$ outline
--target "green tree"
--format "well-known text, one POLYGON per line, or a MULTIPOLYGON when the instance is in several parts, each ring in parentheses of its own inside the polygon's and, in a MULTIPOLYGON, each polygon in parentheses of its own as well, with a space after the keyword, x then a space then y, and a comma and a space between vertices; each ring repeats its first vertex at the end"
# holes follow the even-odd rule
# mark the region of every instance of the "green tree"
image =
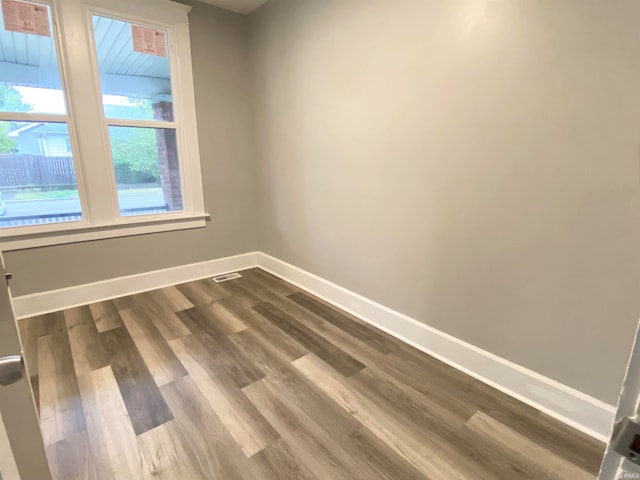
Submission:
MULTIPOLYGON (((31 105, 23 101, 19 92, 12 86, 0 82, 0 111, 11 112, 26 112, 31 109, 31 105)), ((0 153, 9 153, 13 152, 16 146, 16 141, 12 138, 8 137, 8 133, 16 128, 16 122, 0 121, 0 153)))
POLYGON ((157 144, 155 131, 149 128, 123 127, 111 126, 109 130, 114 167, 118 184, 127 184, 159 182, 159 175, 157 144))
MULTIPOLYGON (((156 183, 160 181, 159 173, 156 131, 150 128, 122 127, 111 126, 109 130, 114 167, 118 184, 156 183)), ((127 97, 131 105, 105 105, 105 113, 107 117, 116 118, 141 119, 148 120, 153 118, 153 112, 149 100, 144 98, 137 98, 133 97, 127 97)))

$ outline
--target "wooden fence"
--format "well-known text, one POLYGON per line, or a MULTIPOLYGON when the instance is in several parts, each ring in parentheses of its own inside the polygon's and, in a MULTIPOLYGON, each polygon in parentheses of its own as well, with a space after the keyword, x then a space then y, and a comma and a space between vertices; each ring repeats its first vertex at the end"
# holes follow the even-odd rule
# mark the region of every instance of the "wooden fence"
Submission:
POLYGON ((71 157, 51 156, 50 157, 31 155, 0 155, 0 187, 54 187, 75 185, 76 181, 75 176, 73 162, 71 157))

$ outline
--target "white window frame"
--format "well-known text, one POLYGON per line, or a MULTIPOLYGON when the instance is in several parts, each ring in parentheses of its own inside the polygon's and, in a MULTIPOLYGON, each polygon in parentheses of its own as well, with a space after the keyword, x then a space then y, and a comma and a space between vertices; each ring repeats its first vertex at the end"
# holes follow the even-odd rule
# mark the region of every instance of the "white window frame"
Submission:
POLYGON ((191 7, 165 0, 32 0, 50 7, 53 20, 52 35, 56 44, 61 82, 64 91, 67 111, 66 115, 0 113, 0 119, 67 122, 83 216, 82 220, 29 226, 0 228, 0 249, 11 250, 149 233, 204 227, 209 215, 205 213, 198 142, 188 17, 191 7), (110 119, 105 119, 91 15, 99 15, 167 31, 174 122, 110 119), (160 128, 166 125, 176 129, 183 207, 182 211, 132 216, 120 216, 115 178, 108 133, 108 124, 160 128), (82 161, 97 158, 103 161, 82 161))

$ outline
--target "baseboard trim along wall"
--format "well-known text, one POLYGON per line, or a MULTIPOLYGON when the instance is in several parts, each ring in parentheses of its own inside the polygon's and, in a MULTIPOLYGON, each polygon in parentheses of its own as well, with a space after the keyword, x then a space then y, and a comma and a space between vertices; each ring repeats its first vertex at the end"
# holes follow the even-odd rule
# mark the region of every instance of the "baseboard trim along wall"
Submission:
POLYGON ((102 281, 43 292, 14 297, 12 302, 15 315, 17 319, 58 311, 64 309, 165 287, 257 266, 257 251, 244 254, 191 264, 132 275, 114 278, 102 281))
POLYGON ((467 374, 579 430, 604 442, 608 441, 615 413, 615 407, 542 375, 490 353, 346 289, 320 277, 261 252, 253 252, 231 257, 111 279, 99 282, 15 297, 12 302, 17 319, 95 302, 258 266, 271 273, 302 288, 467 374))

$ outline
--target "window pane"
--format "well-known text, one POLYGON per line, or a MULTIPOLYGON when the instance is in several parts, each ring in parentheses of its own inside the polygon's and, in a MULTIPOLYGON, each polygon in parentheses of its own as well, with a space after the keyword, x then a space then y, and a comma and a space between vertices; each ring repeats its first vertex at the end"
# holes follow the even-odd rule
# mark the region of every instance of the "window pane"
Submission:
POLYGON ((161 30, 156 30, 109 18, 95 15, 92 17, 105 116, 109 118, 155 120, 173 121, 170 73, 166 32, 161 30))
POLYGON ((178 211, 183 209, 177 148, 176 133, 175 129, 163 129, 132 127, 110 126, 109 131, 121 215, 155 214, 171 211, 178 211))
POLYGON ((48 6, 36 4, 10 1, 2 4, 7 8, 0 8, 0 112, 26 112, 64 114, 66 110, 60 79, 55 42, 52 37, 53 31, 50 10, 48 6), (18 26, 13 20, 18 7, 23 10, 20 14, 23 20, 31 15, 35 18, 38 26, 29 33, 12 30, 16 29, 29 30, 24 23, 18 26))
POLYGON ((65 123, 15 122, 0 121, 0 227, 8 227, 81 220, 82 217, 67 126, 65 123))

